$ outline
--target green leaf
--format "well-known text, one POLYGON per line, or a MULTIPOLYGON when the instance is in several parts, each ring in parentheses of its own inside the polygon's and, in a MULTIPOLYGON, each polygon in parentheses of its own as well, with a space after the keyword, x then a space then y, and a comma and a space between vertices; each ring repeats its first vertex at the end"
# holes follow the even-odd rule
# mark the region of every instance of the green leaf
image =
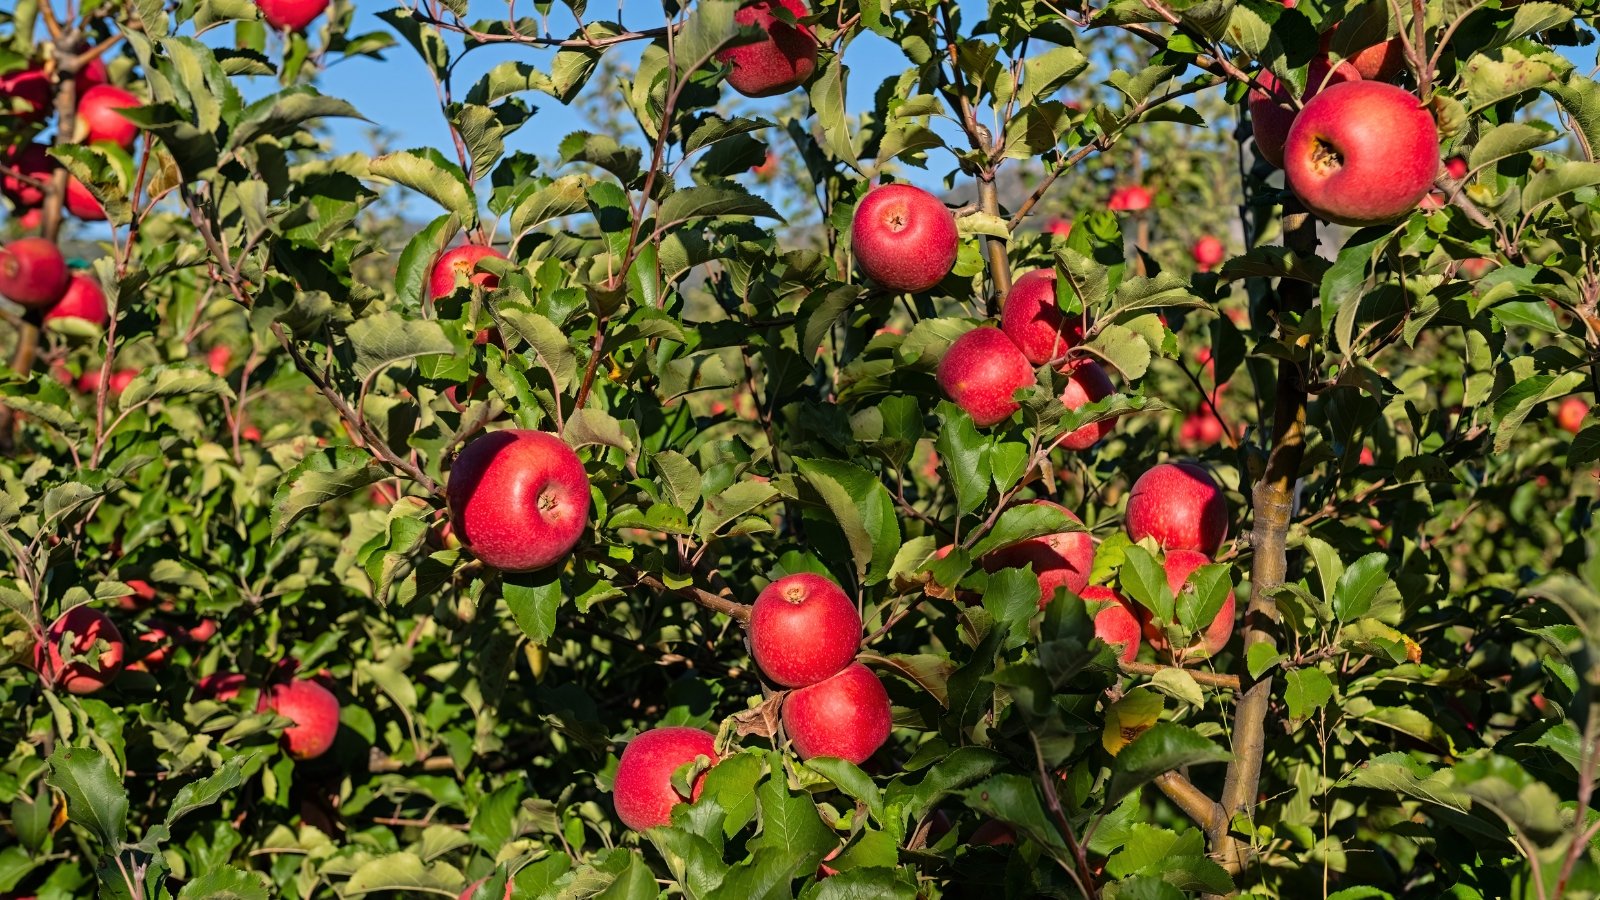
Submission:
POLYGON ((557 614, 565 595, 555 566, 535 573, 505 573, 502 585, 502 595, 518 628, 536 645, 546 644, 554 633, 557 623, 557 614))
POLYGON ((1303 720, 1322 707, 1332 698, 1333 686, 1327 675, 1317 668, 1290 669, 1285 676, 1285 697, 1291 718, 1297 720, 1303 720))
POLYGON ((835 159, 855 169, 860 169, 858 157, 852 138, 854 132, 852 120, 846 109, 846 87, 849 69, 842 64, 843 53, 832 56, 820 74, 811 81, 809 88, 811 109, 815 112, 822 136, 821 147, 835 159))
POLYGON ((969 415, 949 401, 941 401, 936 410, 941 426, 935 441, 935 448, 943 468, 956 492, 958 513, 962 516, 975 511, 988 496, 991 477, 989 461, 989 442, 979 432, 969 415))
POLYGON ((165 828, 171 829, 181 817, 217 802, 241 785, 244 780, 244 770, 255 761, 256 754, 238 754, 228 760, 211 775, 183 785, 169 803, 164 821, 165 828))
POLYGON ((573 215, 588 209, 588 195, 595 182, 589 175, 574 174, 561 177, 534 191, 515 205, 509 217, 509 224, 512 235, 517 237, 550 220, 573 215))
POLYGON ((994 775, 983 782, 962 792, 967 804, 978 811, 1011 824, 1035 841, 1056 851, 1064 847, 1059 831, 1047 816, 1034 781, 1030 778, 1008 773, 994 775))
POLYGON ((1157 722, 1120 751, 1115 758, 1115 767, 1105 800, 1105 807, 1109 808, 1128 793, 1164 773, 1185 766, 1224 762, 1232 758, 1230 753, 1190 728, 1168 722, 1157 722))
POLYGON ((253 103, 242 111, 226 145, 230 150, 243 147, 263 138, 284 136, 294 132, 311 119, 333 117, 365 119, 356 108, 344 100, 323 95, 309 85, 301 85, 275 93, 253 103))
POLYGON ((1545 123, 1533 124, 1505 123, 1488 130, 1473 148, 1468 159, 1469 167, 1475 170, 1488 166, 1500 160, 1523 153, 1556 140, 1561 135, 1545 123))
POLYGON ((1233 588, 1231 566, 1225 563, 1203 565, 1191 574, 1176 597, 1175 609, 1176 621, 1191 633, 1203 631, 1216 619, 1233 588))
POLYGON ((1025 106, 1040 98, 1047 98, 1087 69, 1088 61, 1082 52, 1073 47, 1057 47, 1026 59, 1023 66, 1023 83, 1017 97, 1018 102, 1025 106))
POLYGON ((495 315, 508 342, 508 349, 516 349, 525 342, 532 351, 539 368, 553 380, 553 390, 558 394, 566 391, 576 377, 577 361, 568 336, 553 322, 545 316, 518 307, 502 306, 495 309, 495 315))
POLYGON ((462 879, 459 871, 447 863, 440 862, 429 865, 414 853, 400 852, 374 858, 360 865, 345 883, 341 892, 342 896, 358 896, 382 892, 405 891, 452 895, 459 891, 462 879))
POLYGON ((796 871, 812 871, 827 853, 838 845, 832 831, 822 822, 815 805, 808 797, 789 793, 780 760, 774 755, 770 768, 774 774, 765 780, 756 792, 760 826, 760 832, 747 843, 751 851, 765 850, 780 854, 792 861, 796 871))
POLYGON ((1124 594, 1150 611, 1158 621, 1174 622, 1175 598, 1170 589, 1163 566, 1147 550, 1137 545, 1129 545, 1124 552, 1124 561, 1118 575, 1120 588, 1124 594))
POLYGON ((581 131, 566 135, 558 146, 562 163, 580 162, 596 166, 615 175, 623 184, 631 186, 640 173, 639 167, 642 153, 638 148, 623 146, 610 136, 581 131))
POLYGON ((119 408, 126 410, 151 400, 181 396, 222 396, 231 400, 236 397, 226 381, 202 367, 185 365, 157 365, 143 372, 127 385, 119 398, 119 408))
POLYGON ((304 515, 331 500, 383 479, 387 473, 376 465, 369 454, 348 446, 336 446, 313 452, 283 475, 273 499, 272 516, 272 536, 274 540, 282 536, 288 527, 304 515))
POLYGON ((886 578, 901 543, 901 532, 891 496, 876 476, 857 465, 843 461, 822 459, 795 459, 796 468, 821 497, 844 533, 854 559, 857 578, 864 584, 874 584, 886 578))
POLYGON ((1053 504, 1041 503, 1025 503, 1003 510, 992 529, 968 550, 974 558, 981 558, 991 552, 1039 536, 1087 531, 1084 525, 1063 508, 1053 504))
POLYGON ((1389 579, 1390 562, 1386 553, 1375 552, 1364 555, 1349 566, 1338 578, 1330 601, 1335 615, 1342 622, 1348 622, 1366 615, 1379 591, 1389 579))
POLYGON ((391 153, 372 159, 369 163, 369 171, 373 176, 390 180, 423 194, 436 202, 470 229, 477 222, 477 203, 465 174, 458 164, 449 161, 435 148, 419 148, 391 153))
POLYGON ((587 407, 576 411, 566 419, 562 437, 571 446, 575 448, 592 445, 610 446, 621 450, 630 458, 634 455, 635 447, 632 440, 624 431, 620 422, 609 413, 593 407, 587 407))
POLYGON ((268 881, 262 873, 242 870, 228 865, 198 873, 178 893, 177 900, 270 900, 272 894, 268 881))
POLYGON ((674 192, 662 200, 657 210, 657 232, 663 232, 674 226, 697 218, 735 216, 764 217, 783 221, 783 217, 776 212, 767 201, 732 184, 716 186, 694 186, 674 192))
POLYGON ((806 766, 829 780, 843 793, 866 806, 870 814, 880 825, 885 824, 883 799, 880 790, 870 777, 857 766, 843 759, 823 757, 806 761, 806 766))
POLYGON ((395 293, 404 301, 421 304, 427 297, 429 275, 437 259, 460 229, 460 221, 452 214, 447 213, 435 219, 412 236, 400 254, 395 277, 395 293))
POLYGON ((454 354, 456 350, 437 321, 405 318, 401 313, 390 310, 357 320, 349 326, 346 333, 355 351, 355 374, 363 379, 396 364, 425 356, 454 354))
POLYGON ((61 746, 50 756, 47 782, 66 797, 68 819, 92 832, 106 852, 117 852, 126 836, 128 808, 128 798, 121 780, 109 759, 94 749, 61 746))
POLYGON ((1152 359, 1151 347, 1142 335, 1123 325, 1111 323, 1105 325, 1097 336, 1082 345, 1083 349, 1098 357, 1117 370, 1126 381, 1134 381, 1143 377, 1152 359))

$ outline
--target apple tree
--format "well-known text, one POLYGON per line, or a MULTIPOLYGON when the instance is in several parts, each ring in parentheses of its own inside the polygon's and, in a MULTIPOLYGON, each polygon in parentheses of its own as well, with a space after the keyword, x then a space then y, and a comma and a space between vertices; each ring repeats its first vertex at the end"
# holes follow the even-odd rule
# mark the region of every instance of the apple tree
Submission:
POLYGON ((648 897, 1559 898, 1600 896, 1598 426, 1586 420, 1600 377, 1600 90, 1594 76, 1599 2, 1520 0, 717 0, 619 5, 402 0, 357 11, 349 0, 148 0, 90 5, 21 0, 0 11, 0 349, 0 820, 0 896, 20 898, 648 897), (423 80, 446 142, 356 151, 329 124, 365 117, 339 90, 350 61, 423 80), (540 127, 557 106, 588 125, 567 135, 540 127))

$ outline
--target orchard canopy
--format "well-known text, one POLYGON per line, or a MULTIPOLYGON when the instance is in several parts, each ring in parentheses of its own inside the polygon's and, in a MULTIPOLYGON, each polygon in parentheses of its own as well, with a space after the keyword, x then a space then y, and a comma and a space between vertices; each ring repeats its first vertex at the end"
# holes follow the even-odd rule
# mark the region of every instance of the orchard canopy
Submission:
POLYGON ((1600 0, 470 0, 6 0, 0 3, 0 899, 25 900, 984 898, 1600 899, 1600 421, 1589 414, 1600 380, 1600 0))

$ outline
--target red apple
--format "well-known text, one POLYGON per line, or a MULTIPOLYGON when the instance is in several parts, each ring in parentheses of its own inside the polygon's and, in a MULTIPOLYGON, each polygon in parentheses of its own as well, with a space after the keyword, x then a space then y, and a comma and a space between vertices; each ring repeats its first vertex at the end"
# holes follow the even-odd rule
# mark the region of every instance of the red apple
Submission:
POLYGON ((1141 639, 1141 625, 1136 615, 1131 611, 1129 602, 1111 589, 1100 585, 1091 585, 1078 592, 1093 616, 1095 635, 1107 644, 1117 649, 1119 659, 1123 662, 1132 662, 1137 656, 1141 639))
POLYGON ((797 19, 808 14, 805 4, 799 0, 759 0, 742 5, 735 15, 735 22, 742 26, 753 26, 766 35, 762 39, 723 50, 717 54, 718 60, 731 66, 727 79, 729 85, 742 95, 754 98, 767 97, 785 93, 803 84, 815 72, 818 56, 818 44, 808 26, 781 21, 774 13, 781 8, 797 19))
MULTIPOLYGON (((1185 654, 1194 654, 1203 650, 1207 656, 1214 656, 1226 646, 1234 625, 1236 602, 1234 593, 1231 588, 1217 615, 1190 647, 1185 650, 1185 654)), ((1169 550, 1165 557, 1164 567, 1169 587, 1175 595, 1181 592, 1194 571, 1213 561, 1208 555, 1188 550, 1169 550)), ((1148 612, 1140 607, 1146 641, 1159 653, 1168 650, 1167 638, 1155 625, 1148 612)))
POLYGON ((1069 236, 1073 225, 1072 221, 1063 219, 1059 217, 1052 217, 1046 224, 1044 232, 1055 237, 1064 238, 1069 236))
MULTIPOLYGON (((113 396, 121 393, 139 374, 138 370, 128 369, 114 371, 109 381, 108 389, 113 396)), ((96 366, 85 371, 78 379, 76 383, 76 389, 81 393, 88 394, 97 392, 99 388, 101 372, 100 368, 96 366)))
POLYGON ((246 683, 245 675, 235 673, 225 673, 219 672, 201 678, 195 688, 195 696, 199 699, 210 699, 220 702, 227 702, 236 698, 246 683))
POLYGON ((1223 439, 1224 431, 1222 423, 1208 411, 1193 411, 1184 418, 1180 430, 1179 438, 1183 446, 1196 449, 1213 446, 1223 439))
MULTIPOLYGON (((1248 95, 1248 104, 1256 147, 1261 156, 1274 166, 1280 168, 1284 167, 1284 148, 1287 137, 1298 114, 1298 110, 1290 99, 1289 90, 1269 72, 1263 70, 1248 95)), ((1341 63, 1331 70, 1327 60, 1320 60, 1309 66, 1306 88, 1301 97, 1302 104, 1317 96, 1328 85, 1362 80, 1360 74, 1352 65, 1341 63)))
POLYGON ((1226 250, 1222 241, 1213 235, 1204 235, 1197 239, 1191 250, 1192 256, 1200 271, 1209 272, 1222 262, 1226 257, 1226 250))
POLYGON ((1311 100, 1296 118, 1285 145, 1285 171, 1289 186, 1311 212, 1328 221, 1351 226, 1364 226, 1389 222, 1412 211, 1433 185, 1440 167, 1437 128, 1429 110, 1411 93, 1387 83, 1362 81, 1331 85, 1311 100))
MULTIPOLYGON (((1072 368, 1068 382, 1061 396, 1062 403, 1069 410, 1077 410, 1088 403, 1101 401, 1116 392, 1103 367, 1091 360, 1083 360, 1072 368)), ((1069 434, 1060 441, 1060 446, 1068 450, 1081 451, 1089 449, 1115 429, 1115 419, 1105 419, 1082 426, 1069 434)))
POLYGON ((262 18, 274 31, 302 31, 328 7, 328 0, 256 0, 256 4, 262 14, 262 18))
POLYGON ((0 248, 0 295, 30 309, 48 307, 61 299, 68 289, 70 276, 63 255, 55 244, 42 238, 25 237, 14 240, 0 248))
POLYGON ((227 345, 219 344, 210 349, 207 353, 207 363, 209 370, 219 377, 227 375, 231 367, 232 351, 227 345))
POLYGON ((1112 193, 1108 202, 1108 209, 1115 211, 1140 211, 1148 209, 1152 205, 1153 195, 1145 186, 1133 185, 1115 189, 1112 193))
POLYGON ((643 732, 628 743, 621 756, 613 783, 614 803, 619 817, 628 828, 638 831, 669 824, 673 807, 687 799, 691 802, 699 798, 705 776, 703 772, 695 779, 691 797, 683 798, 672 785, 672 776, 677 770, 704 755, 713 766, 718 760, 713 736, 699 729, 684 727, 662 727, 643 732))
POLYGON ((334 694, 320 683, 309 680, 293 680, 274 685, 262 694, 258 702, 258 711, 271 711, 295 723, 284 729, 283 738, 288 754, 296 760, 310 760, 321 756, 331 749, 339 727, 340 704, 334 694))
POLYGON ((991 326, 982 326, 966 333, 951 344, 938 366, 937 381, 948 397, 969 414, 978 426, 987 427, 1005 420, 1020 408, 1013 396, 1016 390, 1035 382, 1034 372, 1026 357, 1002 331, 991 326))
POLYGON ((24 123, 40 122, 51 112, 53 91, 49 77, 42 67, 31 67, 0 76, 0 113, 7 118, 14 116, 17 121, 24 123))
POLYGON ((1466 160, 1459 156, 1454 156, 1444 161, 1444 165, 1447 173, 1453 179, 1459 181, 1465 178, 1470 171, 1466 160))
POLYGON ((766 154, 762 163, 752 166, 750 171, 760 179, 765 180, 775 176, 778 172, 778 155, 769 149, 766 154))
POLYGON ((117 144, 126 150, 131 148, 138 134, 138 126, 120 114, 119 109, 140 107, 143 102, 133 93, 109 84, 100 84, 89 89, 80 97, 77 115, 77 126, 80 144, 107 141, 117 144))
MULTIPOLYGON (((457 900, 473 900, 474 894, 482 885, 486 884, 489 879, 486 877, 474 882, 466 887, 458 896, 457 900)), ((513 882, 509 878, 505 886, 504 900, 511 900, 512 894, 513 882)))
MULTIPOLYGON (((1345 61, 1355 68, 1364 80, 1391 81, 1400 71, 1405 64, 1404 48, 1398 38, 1392 38, 1385 41, 1356 50, 1345 61)), ((1339 28, 1336 24, 1321 36, 1320 49, 1325 54, 1330 52, 1332 39, 1339 28)))
POLYGON ((862 272, 875 282, 894 291, 914 293, 927 290, 937 284, 950 272, 958 252, 958 233, 953 214, 939 199, 927 192, 908 184, 887 184, 874 188, 859 202, 851 226, 852 251, 862 272))
MULTIPOLYGON (((1040 591, 1039 606, 1042 610, 1055 595, 1057 588, 1064 587, 1073 594, 1082 594, 1093 566, 1094 544, 1091 535, 1086 532, 1061 532, 1027 539, 987 554, 980 562, 986 571, 994 572, 1009 568, 1030 568, 1037 579, 1040 591)), ((1034 500, 1035 504, 1052 507, 1064 513, 1075 522, 1079 518, 1064 507, 1047 500, 1034 500)))
MULTIPOLYGON (((59 167, 59 163, 49 154, 44 144, 30 143, 6 152, 5 164, 10 168, 36 182, 48 182, 59 167)), ((33 211, 44 202, 44 189, 10 174, 0 177, 0 189, 18 208, 33 211)))
POLYGON ((64 319, 79 319, 101 327, 108 320, 108 310, 104 294, 95 278, 79 273, 71 274, 69 285, 60 299, 43 317, 45 321, 64 319))
POLYGON ((842 671, 819 683, 791 691, 782 704, 782 722, 797 754, 803 759, 818 757, 839 757, 860 766, 888 739, 892 724, 890 703, 886 691, 876 675, 859 663, 852 663, 842 671))
POLYGON ((459 455, 449 473, 446 494, 454 530, 466 548, 488 565, 507 571, 530 571, 544 568, 566 557, 584 532, 590 506, 589 481, 581 460, 560 438, 546 432, 512 429, 483 434, 472 440, 459 455))
POLYGON ((490 272, 476 269, 477 263, 484 258, 507 259, 506 255, 492 247, 474 244, 466 244, 448 250, 441 254, 431 270, 429 282, 429 299, 436 300, 445 297, 455 290, 459 278, 465 278, 472 283, 490 289, 498 287, 498 277, 490 272))
POLYGON ((65 199, 67 210, 81 221, 104 221, 107 217, 102 206, 85 185, 76 178, 68 178, 65 199))
POLYGON ((144 632, 137 634, 134 641, 136 649, 142 649, 144 654, 126 667, 132 671, 153 672, 164 668, 170 662, 174 647, 174 637, 177 627, 163 620, 151 620, 144 632))
POLYGON ((1228 511, 1222 491, 1203 468, 1192 462, 1158 464, 1140 476, 1133 486, 1128 501, 1124 522, 1131 540, 1138 541, 1149 535, 1166 550, 1191 550, 1214 556, 1228 533, 1228 511))
POLYGON ((203 618, 198 624, 186 630, 187 639, 196 643, 204 644, 217 634, 220 626, 215 619, 203 618))
POLYGON ((1589 404, 1575 394, 1565 398, 1558 407, 1556 419, 1560 428, 1573 434, 1577 434, 1580 430, 1589 410, 1589 404))
POLYGON ((125 646, 120 632, 106 615, 87 606, 78 606, 58 618, 48 629, 44 641, 34 646, 34 665, 46 684, 80 695, 92 694, 108 685, 123 669, 125 646), (71 647, 73 655, 88 656, 99 641, 107 645, 95 660, 81 660, 65 663, 59 647, 69 631, 73 636, 71 647))
POLYGON ((249 442, 258 443, 262 440, 262 433, 258 427, 254 425, 248 425, 240 430, 240 437, 244 440, 249 442))
POLYGON ((131 612, 140 610, 153 605, 157 602, 158 595, 156 589, 149 582, 138 579, 129 579, 124 582, 134 593, 117 599, 117 604, 120 609, 131 612))
POLYGON ((854 603, 837 584, 827 578, 808 572, 783 577, 767 586, 754 601, 748 630, 752 655, 763 673, 771 680, 788 688, 814 684, 834 675, 854 660, 861 640, 862 620, 854 603))
POLYGON ((95 56, 80 68, 76 77, 76 83, 79 97, 83 96, 89 89, 97 85, 106 83, 108 79, 108 69, 103 56, 95 56))
POLYGON ((1035 269, 1017 278, 1006 296, 1002 309, 1001 328, 1031 364, 1040 365, 1058 360, 1082 339, 1082 317, 1064 315, 1056 301, 1056 271, 1052 269, 1035 269))

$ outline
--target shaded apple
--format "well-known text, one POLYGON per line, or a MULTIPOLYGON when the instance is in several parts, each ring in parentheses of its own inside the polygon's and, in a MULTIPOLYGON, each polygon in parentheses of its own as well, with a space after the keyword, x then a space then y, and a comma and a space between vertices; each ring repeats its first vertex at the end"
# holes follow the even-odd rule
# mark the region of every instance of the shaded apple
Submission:
POLYGON ((781 9, 797 19, 809 14, 805 4, 799 0, 760 0, 743 4, 735 14, 735 22, 742 26, 752 26, 764 33, 764 37, 753 42, 727 48, 717 54, 718 60, 731 66, 726 82, 741 94, 754 99, 786 93, 807 81, 815 71, 818 57, 818 44, 809 28, 802 24, 785 22, 775 14, 781 9))
POLYGON ((1058 360, 1072 347, 1081 341, 1083 333, 1081 316, 1065 316, 1056 301, 1057 272, 1052 268, 1029 271, 1016 279, 1002 306, 1001 328, 1031 364, 1040 365, 1058 360))
POLYGON ((674 726, 657 728, 638 734, 623 750, 612 786, 614 803, 619 817, 628 828, 638 831, 670 823, 672 808, 686 800, 691 802, 699 797, 705 777, 704 771, 695 779, 691 797, 685 798, 672 786, 672 776, 677 770, 703 756, 713 765, 718 761, 713 736, 698 729, 674 726))
POLYGON ((839 672, 855 658, 861 640, 862 620, 854 603, 836 583, 822 576, 810 573, 798 573, 773 581, 755 598, 748 629, 752 655, 763 673, 773 681, 788 688, 815 684, 839 672))
POLYGON ((5 152, 5 164, 17 174, 9 172, 0 177, 0 191, 19 208, 33 211, 43 203, 44 191, 42 187, 18 177, 20 175, 39 183, 48 182, 60 166, 56 160, 50 156, 44 144, 30 143, 5 152))
POLYGON ((892 725, 891 709, 887 693, 877 676, 860 663, 854 663, 822 682, 791 691, 782 704, 782 722, 797 754, 803 759, 819 757, 837 757, 859 765, 867 760, 888 738, 892 725))
POLYGON ((219 702, 227 702, 236 698, 247 683, 244 674, 219 672, 201 678, 197 683, 194 692, 197 699, 210 699, 219 702))
POLYGON ((1203 468, 1192 462, 1160 464, 1148 470, 1134 483, 1129 496, 1124 524, 1130 537, 1134 542, 1150 536, 1165 550, 1191 550, 1213 556, 1228 534, 1228 511, 1222 491, 1203 468))
POLYGON ((86 606, 78 606, 56 619, 47 630, 44 641, 34 646, 34 665, 46 684, 80 695, 91 694, 103 688, 116 678, 124 666, 125 645, 121 633, 104 613, 86 606), (97 657, 66 662, 61 652, 61 645, 68 632, 72 635, 71 652, 76 656, 90 657, 97 643, 104 642, 105 646, 97 657))
POLYGON ((851 226, 852 251, 862 272, 875 282, 894 291, 916 293, 937 285, 950 271, 957 257, 959 238, 953 214, 940 200, 928 192, 907 184, 887 184, 872 189, 859 201, 851 226))
POLYGON ((0 116, 11 117, 22 123, 30 123, 42 121, 51 113, 53 90, 49 76, 42 67, 34 66, 0 76, 0 116))
POLYGON ((985 427, 1004 421, 1021 407, 1013 398, 1015 391, 1035 382, 1035 374, 1027 358, 1002 331, 991 326, 982 326, 969 331, 952 343, 939 363, 937 374, 938 383, 949 398, 969 414, 978 426, 985 427))
POLYGON ((1093 618, 1095 636, 1117 650, 1118 658, 1123 662, 1132 662, 1137 656, 1141 640, 1141 625, 1129 602, 1110 588, 1099 585, 1090 585, 1078 593, 1093 618))
MULTIPOLYGON (((1067 384, 1060 398, 1066 409, 1075 411, 1087 404, 1105 399, 1115 393, 1115 388, 1103 367, 1093 360, 1082 360, 1072 367, 1067 384)), ((1060 446, 1068 450, 1081 451, 1089 449, 1113 431, 1116 423, 1115 417, 1083 425, 1060 440, 1060 446)))
MULTIPOLYGON (((1236 604, 1234 591, 1230 588, 1225 601, 1212 621, 1205 627, 1192 645, 1183 651, 1186 656, 1204 651, 1206 656, 1214 656, 1226 646, 1234 627, 1236 604)), ((1214 561, 1208 555, 1188 550, 1169 550, 1165 556, 1163 563, 1169 587, 1175 595, 1180 593, 1195 570, 1214 561)), ((1146 640, 1158 653, 1168 650, 1168 643, 1162 630, 1156 627, 1149 613, 1141 607, 1139 611, 1146 640)))
MULTIPOLYGON (((1055 595, 1057 588, 1063 587, 1074 594, 1080 594, 1087 584, 1093 566, 1094 542, 1089 532, 1058 533, 1030 538, 984 555, 980 562, 985 571, 994 572, 1010 568, 1029 568, 1036 577, 1040 589, 1039 606, 1042 610, 1055 595)), ((1034 504, 1055 508, 1074 521, 1080 521, 1075 514, 1058 504, 1045 500, 1033 500, 1034 504)))
POLYGON ((469 551, 490 566, 507 571, 530 571, 544 568, 566 557, 583 534, 590 506, 589 481, 580 458, 557 436, 544 432, 512 429, 482 434, 467 444, 448 473, 446 496, 455 534, 469 551))
MULTIPOLYGON (((1262 71, 1248 93, 1248 105, 1256 148, 1260 155, 1275 167, 1282 168, 1284 164, 1284 149, 1288 135, 1300 110, 1291 101, 1290 89, 1269 72, 1262 71)), ((1308 67, 1306 87, 1300 98, 1302 105, 1319 94, 1328 85, 1362 80, 1359 71, 1347 63, 1331 66, 1327 60, 1318 60, 1308 67)))
POLYGON ((85 221, 104 221, 107 217, 101 204, 84 184, 76 178, 69 178, 66 186, 65 201, 67 210, 78 219, 85 221))

